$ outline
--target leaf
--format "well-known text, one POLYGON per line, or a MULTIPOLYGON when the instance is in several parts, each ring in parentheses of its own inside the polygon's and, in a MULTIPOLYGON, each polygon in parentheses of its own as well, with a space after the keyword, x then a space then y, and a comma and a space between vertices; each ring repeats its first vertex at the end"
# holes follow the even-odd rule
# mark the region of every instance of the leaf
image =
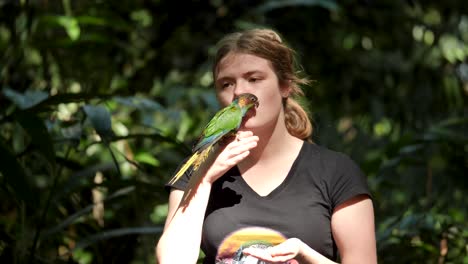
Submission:
POLYGON ((187 153, 191 153, 191 148, 187 146, 188 145, 182 142, 170 135, 165 135, 159 132, 155 132, 157 133, 145 134, 131 134, 124 136, 116 136, 111 139, 111 142, 115 142, 120 140, 135 139, 143 139, 147 138, 149 139, 156 140, 173 144, 176 146, 178 151, 182 154, 186 155, 187 153))
POLYGON ((104 172, 113 171, 115 168, 113 162, 105 162, 107 163, 95 164, 96 165, 86 167, 80 170, 79 169, 75 170, 73 174, 69 177, 66 183, 62 184, 61 189, 60 187, 54 197, 55 200, 58 201, 63 197, 69 194, 73 191, 76 191, 83 187, 87 182, 92 181, 91 179, 95 176, 96 172, 104 172))
POLYGON ((32 191, 30 184, 27 179, 26 173, 13 154, 7 147, 4 142, 0 138, 0 160, 2 161, 0 166, 0 170, 7 185, 9 185, 14 193, 15 198, 23 201, 27 204, 34 208, 37 203, 35 198, 32 191))
POLYGON ((110 112, 105 107, 98 105, 99 106, 89 105, 84 105, 83 109, 97 133, 99 134, 102 139, 106 141, 113 137, 114 133, 112 129, 110 112))
POLYGON ((80 23, 78 24, 83 24, 99 26, 108 26, 109 24, 109 22, 107 20, 100 17, 93 16, 87 15, 84 15, 80 16, 76 16, 76 20, 80 23))
MULTIPOLYGON (((86 101, 97 98, 104 99, 110 98, 112 96, 107 94, 87 93, 62 93, 51 96, 30 108, 29 111, 40 112, 46 110, 50 110, 52 106, 55 106, 59 104, 64 104, 74 102, 79 102, 86 101)), ((52 110, 56 110, 55 108, 52 110)))
POLYGON ((153 211, 150 216, 151 221, 154 223, 164 223, 165 218, 166 219, 168 212, 168 205, 167 203, 165 204, 161 204, 154 207, 153 211))
POLYGON ((93 260, 93 256, 94 256, 91 252, 87 252, 87 251, 80 249, 78 249, 74 251, 72 256, 74 261, 77 263, 82 264, 91 264, 93 260))
POLYGON ((441 127, 432 127, 434 128, 430 129, 429 133, 435 135, 440 139, 457 142, 464 143, 468 142, 468 136, 467 136, 463 133, 458 133, 452 130, 443 128, 441 127))
POLYGON ((137 161, 141 163, 145 163, 156 167, 160 166, 160 161, 154 157, 154 156, 149 153, 145 152, 141 152, 137 154, 134 159, 137 161))
POLYGON ((73 41, 77 40, 80 36, 80 27, 77 18, 71 16, 61 15, 48 15, 41 17, 42 22, 43 22, 54 25, 58 25, 64 28, 67 34, 72 41, 73 41))
POLYGON ((100 241, 109 239, 113 237, 116 237, 128 235, 144 234, 148 234, 152 235, 159 234, 163 231, 163 226, 158 226, 156 227, 139 227, 127 228, 115 229, 99 233, 88 237, 80 241, 78 241, 74 250, 85 248, 95 243, 100 241))
POLYGON ((438 127, 442 127, 458 125, 468 124, 468 118, 462 117, 451 117, 453 118, 449 118, 445 120, 444 120, 438 124, 437 125, 438 127))
POLYGON ((22 110, 27 109, 36 105, 43 101, 49 97, 48 93, 47 93, 43 91, 32 90, 28 90, 23 94, 17 92, 11 89, 7 88, 5 88, 2 93, 22 110))
POLYGON ((16 120, 23 128, 27 132, 31 139, 31 144, 37 147, 42 154, 46 157, 51 164, 55 164, 55 153, 54 146, 48 131, 42 120, 34 114, 28 111, 27 112, 21 111, 23 112, 16 113, 16 120))
POLYGON ((77 123, 66 127, 62 127, 60 130, 61 134, 62 134, 63 138, 76 142, 77 145, 83 133, 83 129, 81 123, 77 123))
POLYGON ((146 27, 150 26, 151 25, 153 20, 152 14, 149 10, 143 9, 139 9, 141 10, 134 10, 130 15, 130 16, 134 21, 138 22, 141 26, 146 27))
MULTIPOLYGON (((99 17, 88 15, 83 15, 75 16, 79 24, 84 25, 90 25, 108 27, 112 27, 120 31, 129 31, 133 30, 132 26, 129 24, 127 20, 123 19, 119 19, 116 17, 104 17, 101 13, 99 17)), ((88 33, 90 32, 85 32, 88 33)))
POLYGON ((119 103, 127 106, 134 107, 140 110, 144 110, 159 111, 164 110, 164 107, 160 104, 159 103, 147 98, 141 98, 133 96, 121 97, 123 96, 118 96, 114 97, 115 101, 119 103))
POLYGON ((266 3, 258 7, 257 10, 262 13, 271 11, 277 9, 288 7, 303 6, 319 6, 329 10, 333 10, 334 11, 338 9, 338 5, 335 1, 325 0, 272 0, 274 1, 269 1, 266 3))
POLYGON ((64 28, 71 40, 77 40, 80 36, 80 25, 78 24, 78 20, 77 20, 73 17, 68 17, 64 16, 59 18, 59 22, 64 28))
MULTIPOLYGON (((46 238, 58 232, 59 232, 68 226, 72 224, 80 217, 92 211, 92 210, 95 205, 96 204, 91 204, 87 206, 71 215, 53 227, 45 231, 42 238, 46 238)), ((109 202, 109 201, 121 196, 124 196, 136 190, 134 186, 130 186, 119 190, 105 198, 103 202, 109 202)))
POLYGON ((418 151, 424 148, 424 145, 422 144, 413 144, 411 145, 407 145, 402 147, 399 152, 402 154, 408 155, 413 154, 418 151))

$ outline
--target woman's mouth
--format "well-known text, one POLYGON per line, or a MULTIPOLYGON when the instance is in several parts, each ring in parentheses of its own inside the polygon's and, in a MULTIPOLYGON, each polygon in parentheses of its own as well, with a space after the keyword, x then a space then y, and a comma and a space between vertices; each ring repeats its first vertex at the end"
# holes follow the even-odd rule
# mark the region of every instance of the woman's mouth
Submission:
POLYGON ((251 118, 255 116, 256 116, 256 108, 253 107, 249 109, 245 115, 242 121, 241 126, 244 126, 247 121, 251 118))

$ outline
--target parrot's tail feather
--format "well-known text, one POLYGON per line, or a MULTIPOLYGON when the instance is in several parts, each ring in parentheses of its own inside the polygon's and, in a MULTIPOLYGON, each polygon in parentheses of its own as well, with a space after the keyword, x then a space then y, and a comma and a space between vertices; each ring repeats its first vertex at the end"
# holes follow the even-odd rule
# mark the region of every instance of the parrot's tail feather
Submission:
POLYGON ((185 209, 192 198, 195 194, 199 184, 200 184, 204 176, 219 154, 220 148, 218 144, 215 144, 208 147, 200 153, 199 157, 194 163, 194 170, 191 176, 186 188, 179 207, 182 207, 182 210, 186 210, 185 209))
POLYGON ((211 145, 199 153, 199 158, 196 159, 193 163, 194 171, 197 170, 198 170, 199 166, 205 161, 213 148, 213 145, 211 145))
MULTIPOLYGON (((171 182, 177 181, 176 176, 183 174, 182 170, 186 170, 189 168, 183 168, 187 165, 193 164, 189 182, 187 183, 185 191, 176 211, 180 209, 184 211, 195 194, 199 184, 210 166, 211 166, 216 158, 219 154, 220 148, 218 144, 215 144, 208 147, 202 151, 194 154, 183 166, 179 171, 173 178, 171 182)), ((174 217, 175 213, 174 214, 172 217, 174 217)))
MULTIPOLYGON (((172 185, 173 184, 184 174, 187 170, 198 158, 200 154, 201 153, 195 152, 190 158, 179 170, 173 177, 169 182, 168 184, 172 185)), ((195 170, 199 165, 199 164, 194 168, 195 170)))

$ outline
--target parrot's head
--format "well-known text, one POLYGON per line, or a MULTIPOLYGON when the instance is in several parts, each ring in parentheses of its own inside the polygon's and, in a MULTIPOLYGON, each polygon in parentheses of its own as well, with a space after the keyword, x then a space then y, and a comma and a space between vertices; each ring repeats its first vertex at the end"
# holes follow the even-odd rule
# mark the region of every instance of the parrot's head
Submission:
POLYGON ((257 107, 258 107, 259 104, 258 99, 255 95, 248 93, 245 93, 241 94, 234 99, 240 107, 247 110, 254 106, 257 107))

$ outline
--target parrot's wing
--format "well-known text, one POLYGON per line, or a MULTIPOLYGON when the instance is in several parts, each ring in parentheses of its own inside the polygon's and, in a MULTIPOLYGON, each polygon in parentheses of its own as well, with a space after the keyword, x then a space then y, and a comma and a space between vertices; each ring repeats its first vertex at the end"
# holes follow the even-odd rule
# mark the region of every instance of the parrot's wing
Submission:
POLYGON ((225 108, 224 108, 217 113, 210 121, 205 128, 193 150, 193 152, 197 152, 202 150, 218 141, 224 136, 230 132, 238 128, 241 123, 242 119, 242 111, 237 105, 231 105, 225 108))
POLYGON ((198 142, 194 148, 192 156, 186 161, 169 182, 169 184, 174 184, 189 168, 193 166, 193 170, 192 173, 197 170, 199 165, 204 162, 206 153, 204 150, 208 149, 221 139, 224 136, 239 126, 242 118, 240 109, 234 105, 231 105, 222 109, 213 117, 205 128, 198 142), (199 155, 204 151, 205 155, 199 155))

